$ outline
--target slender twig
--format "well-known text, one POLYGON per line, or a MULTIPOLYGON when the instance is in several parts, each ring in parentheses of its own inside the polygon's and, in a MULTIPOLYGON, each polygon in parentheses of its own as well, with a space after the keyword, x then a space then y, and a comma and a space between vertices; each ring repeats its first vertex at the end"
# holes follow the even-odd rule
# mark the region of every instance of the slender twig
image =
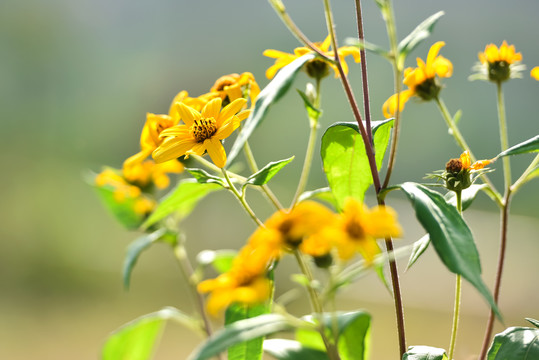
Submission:
MULTIPOLYGON (((459 317, 460 313, 461 297, 461 289, 462 279, 460 274, 457 274, 456 277, 455 302, 454 306, 453 321, 452 329, 451 333, 450 344, 448 352, 448 356, 449 360, 453 360, 453 358, 455 347, 458 329, 459 317)), ((457 211, 462 214, 462 195, 461 191, 455 191, 456 197, 456 203, 457 211)))
MULTIPOLYGON (((507 150, 509 146, 507 126, 505 110, 504 100, 501 82, 497 82, 497 104, 499 123, 500 140, 501 144, 501 150, 503 151, 507 150)), ((507 189, 512 185, 511 176, 510 157, 506 155, 503 159, 504 176, 504 180, 505 188, 507 189)))
POLYGON ((539 154, 538 154, 519 178, 511 187, 511 191, 513 194, 517 192, 523 184, 525 184, 529 179, 529 175, 535 170, 536 170, 539 164, 539 154))
POLYGON ((232 193, 234 194, 241 204, 251 218, 257 225, 262 227, 264 226, 263 222, 259 219, 253 211, 248 204, 245 199, 244 194, 240 194, 231 181, 229 176, 226 170, 225 169, 221 169, 224 176, 232 193))
MULTIPOLYGON (((309 138, 302 170, 296 191, 290 207, 293 208, 296 204, 300 196, 305 189, 309 175, 316 144, 318 127, 319 127, 318 121, 318 117, 314 118, 309 117, 310 131, 309 138)), ((320 87, 321 79, 317 77, 316 82, 316 93, 313 105, 317 108, 321 107, 320 106, 320 87)))

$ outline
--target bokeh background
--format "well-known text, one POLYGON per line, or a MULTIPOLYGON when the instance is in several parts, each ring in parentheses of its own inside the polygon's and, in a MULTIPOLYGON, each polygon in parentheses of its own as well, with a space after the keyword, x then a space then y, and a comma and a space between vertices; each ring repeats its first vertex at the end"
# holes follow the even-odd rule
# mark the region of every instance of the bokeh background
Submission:
MULTIPOLYGON (((206 92, 218 76, 234 72, 252 71, 261 86, 268 84, 263 72, 273 62, 261 55, 268 48, 290 51, 298 45, 266 1, 106 0, 3 0, 0 4, 0 157, 3 170, 0 179, 0 358, 5 359, 96 359, 108 333, 135 317, 171 305, 188 311, 192 309, 172 254, 166 246, 156 246, 144 254, 134 272, 130 292, 122 290, 121 269, 126 246, 139 235, 125 230, 106 212, 92 188, 84 180, 84 173, 99 171, 102 165, 119 167, 124 159, 138 150, 138 138, 147 112, 164 113, 178 90, 187 89, 193 96, 206 92)), ((495 89, 490 83, 466 81, 479 52, 489 43, 501 44, 504 39, 516 45, 529 69, 539 64, 536 16, 539 12, 539 2, 532 0, 510 2, 498 0, 442 1, 401 0, 394 5, 401 39, 425 18, 440 10, 446 11, 432 37, 414 51, 407 64, 413 66, 415 56, 425 57, 429 46, 439 39, 447 42, 441 53, 454 63, 454 76, 446 81, 442 95, 452 112, 462 109, 461 129, 479 158, 490 158, 499 152, 495 89)), ((511 208, 510 239, 500 305, 508 325, 526 325, 524 317, 539 318, 538 264, 538 182, 528 184, 515 197, 511 208)), ((431 248, 413 269, 401 275, 409 344, 448 347, 455 278, 442 265, 431 248)), ((448 158, 461 154, 433 103, 410 102, 404 112, 402 134, 393 182, 421 181, 424 174, 443 167, 448 158)), ((292 93, 273 107, 267 120, 252 137, 256 155, 261 164, 296 154, 296 160, 274 180, 274 191, 285 199, 292 196, 307 138, 306 119, 300 98, 292 93)), ((201 249, 239 248, 254 228, 230 194, 218 193, 204 200, 184 225, 192 258, 201 249)), ((339 295, 342 309, 366 308, 373 314, 372 359, 396 358, 397 344, 391 297, 375 277, 370 275, 339 295)), ((505 86, 511 145, 536 135, 539 84, 524 73, 524 79, 512 81, 505 86)), ((496 207, 482 194, 466 216, 476 236, 487 285, 492 286, 498 246, 498 217, 496 207)), ((467 283, 464 287, 461 329, 456 352, 457 359, 472 359, 479 349, 488 310, 483 301, 467 283)), ((293 0, 285 2, 293 18, 313 41, 321 41, 326 35, 321 1, 293 0)), ((374 118, 381 118, 381 104, 392 92, 391 67, 382 59, 369 55, 368 62, 374 118)), ((323 84, 323 128, 337 121, 353 121, 339 82, 329 77, 323 84)), ((183 359, 200 340, 174 323, 168 326, 155 359, 183 359)), ((398 211, 407 235, 398 244, 410 244, 423 234, 404 198, 393 193, 388 200, 398 211)), ((366 39, 387 47, 383 22, 374 1, 364 1, 366 39)), ((356 35, 352 1, 333 1, 339 40, 356 35)), ((295 266, 285 262, 278 272, 280 294, 293 287, 288 279, 295 266)), ((308 188, 326 186, 318 159, 308 188)), ((514 175, 523 171, 532 156, 513 158, 514 175)), ((292 312, 304 314, 306 301, 300 296, 290 304, 292 312)), ((359 67, 353 67, 350 75, 360 99, 359 67)), ((256 209, 266 216, 269 210, 253 193, 256 209)), ((495 183, 501 186, 501 164, 496 164, 495 183)), ((307 78, 302 74, 294 85, 303 89, 307 78)), ((496 332, 505 328, 497 323, 496 332)))

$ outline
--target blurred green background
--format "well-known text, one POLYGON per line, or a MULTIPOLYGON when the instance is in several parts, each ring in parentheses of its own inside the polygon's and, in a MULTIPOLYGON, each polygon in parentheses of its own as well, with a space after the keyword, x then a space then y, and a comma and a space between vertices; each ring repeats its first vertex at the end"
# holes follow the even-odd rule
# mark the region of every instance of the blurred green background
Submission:
MULTIPOLYGON (((234 72, 252 71, 261 86, 268 84, 263 72, 273 62, 261 55, 267 47, 290 52, 297 44, 266 1, 106 0, 5 0, 0 3, 0 154, 4 175, 0 177, 2 225, 0 229, 0 357, 4 359, 96 359, 107 333, 135 317, 171 305, 190 311, 185 287, 170 251, 164 246, 156 246, 143 256, 133 274, 131 291, 122 290, 121 269, 125 248, 138 234, 126 231, 105 211, 93 190, 82 179, 87 171, 99 171, 102 165, 119 166, 126 157, 138 151, 138 138, 147 112, 165 113, 173 96, 183 88, 195 96, 206 92, 218 76, 234 72)), ((441 9, 446 12, 431 37, 414 52, 406 65, 413 66, 415 56, 425 57, 430 44, 442 39, 448 44, 440 52, 454 63, 454 77, 444 80, 442 96, 453 113, 462 108, 461 129, 478 158, 491 158, 499 152, 495 89, 490 83, 466 81, 479 52, 491 41, 498 45, 504 40, 516 45, 529 69, 539 64, 536 17, 539 12, 539 1, 434 1, 402 0, 395 3, 400 39, 427 17, 441 9)), ((538 182, 528 184, 512 203, 507 264, 502 290, 501 307, 508 325, 525 325, 524 317, 539 318, 538 265, 538 182)), ((431 248, 415 267, 401 276, 409 342, 448 348, 454 281, 431 248)), ((409 102, 404 113, 401 143, 393 182, 421 181, 424 174, 443 167, 447 159, 460 155, 433 103, 409 102)), ((269 117, 252 138, 259 164, 296 155, 296 160, 274 180, 275 192, 287 200, 292 196, 307 139, 306 119, 300 98, 292 90, 290 96, 274 106, 269 117)), ((204 200, 185 224, 191 256, 203 249, 239 248, 254 228, 230 194, 219 193, 204 200)), ((391 297, 372 275, 351 287, 339 297, 344 309, 367 308, 374 315, 372 360, 394 358, 397 348, 391 297)), ((515 144, 536 135, 539 86, 526 72, 523 79, 505 85, 510 144, 515 144)), ((487 285, 493 284, 498 242, 498 216, 495 208, 483 194, 466 217, 476 235, 487 285)), ((479 349, 488 308, 472 288, 464 286, 462 331, 457 342, 457 359, 472 359, 479 349)), ((313 41, 322 41, 326 34, 321 1, 291 0, 285 2, 293 18, 313 41)), ((381 118, 381 104, 393 93, 390 67, 382 58, 367 56, 374 118, 381 118)), ((339 82, 330 77, 323 83, 323 128, 337 121, 353 121, 339 82)), ((175 325, 169 325, 156 359, 182 359, 194 348, 200 339, 175 325)), ((397 209, 406 234, 401 244, 409 244, 423 234, 403 197, 391 194, 388 202, 397 209)), ((373 1, 363 1, 367 40, 385 46, 387 42, 382 19, 373 1)), ((333 1, 339 41, 356 34, 352 1, 333 1)), ((287 275, 296 268, 285 261, 277 273, 283 282, 277 290, 279 295, 292 286, 287 275)), ((326 186, 318 159, 308 188, 326 186)), ((515 177, 528 165, 531 155, 512 159, 515 177)), ((350 74, 359 98, 360 75, 357 65, 350 74)), ((305 302, 301 297, 290 306, 297 314, 305 313, 305 302)), ((266 217, 270 209, 253 193, 256 208, 266 217)), ((492 178, 501 187, 501 162, 492 178)), ((306 80, 302 74, 294 86, 304 88, 306 80)))

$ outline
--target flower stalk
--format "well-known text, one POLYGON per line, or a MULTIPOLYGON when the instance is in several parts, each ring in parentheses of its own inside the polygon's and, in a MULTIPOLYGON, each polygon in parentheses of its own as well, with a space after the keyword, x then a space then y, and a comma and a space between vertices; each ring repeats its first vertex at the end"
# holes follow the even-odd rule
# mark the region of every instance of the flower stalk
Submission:
MULTIPOLYGON (((448 352, 448 356, 449 360, 453 360, 453 358, 455 347, 458 329, 459 318, 460 314, 461 296, 461 291, 462 279, 460 274, 456 275, 455 299, 453 319, 450 344, 448 352)), ((462 214, 462 191, 455 191, 456 197, 456 203, 457 211, 462 214)))

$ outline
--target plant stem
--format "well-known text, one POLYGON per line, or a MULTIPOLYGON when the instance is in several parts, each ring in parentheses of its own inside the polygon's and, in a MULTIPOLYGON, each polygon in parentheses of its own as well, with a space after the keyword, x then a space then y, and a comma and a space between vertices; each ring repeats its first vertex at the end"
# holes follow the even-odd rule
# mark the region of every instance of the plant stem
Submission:
MULTIPOLYGON (((296 191, 292 202, 290 208, 293 208, 297 203, 300 196, 305 189, 308 179, 310 171, 315 148, 317 137, 317 131, 319 126, 318 121, 318 117, 314 118, 309 116, 310 131, 309 138, 304 161, 303 167, 296 191)), ((317 77, 316 82, 316 94, 315 99, 313 104, 316 108, 320 108, 320 87, 321 79, 317 77)))
POLYGON ((293 252, 301 271, 307 279, 308 283, 307 288, 313 312, 319 323, 319 331, 325 345, 329 359, 334 360, 338 360, 340 359, 337 348, 336 349, 336 344, 331 342, 327 337, 325 333, 323 317, 323 307, 318 296, 318 295, 312 285, 314 278, 311 271, 309 267, 306 263, 301 253, 296 249, 294 249, 293 252))
MULTIPOLYGON (((248 163, 250 167, 252 172, 255 173, 259 171, 258 167, 250 146, 248 142, 246 141, 243 148, 248 163)), ((274 206, 278 210, 283 208, 279 201, 275 195, 271 190, 267 184, 261 186, 262 190, 268 199, 274 206)))
MULTIPOLYGON (((512 193, 510 187, 506 193, 504 199, 504 206, 502 209, 501 217, 500 244, 500 249, 495 280, 493 295, 495 303, 498 304, 502 276, 503 272, 507 241, 507 233, 510 198, 512 193)), ((486 359, 486 356, 492 334, 494 324, 495 316, 494 312, 491 309, 489 316, 479 359, 480 360, 486 359)))
MULTIPOLYGON (((508 141, 508 137, 506 117, 505 110, 504 100, 501 82, 497 82, 497 104, 499 123, 500 138, 501 146, 501 150, 503 151, 507 150, 509 146, 508 141)), ((505 188, 508 189, 511 185, 511 178, 510 157, 508 156, 503 157, 504 179, 505 188)))
MULTIPOLYGON (((448 359, 451 360, 453 359, 453 357, 458 329, 459 317, 460 313, 461 297, 461 286, 462 282, 461 275, 457 273, 456 279, 455 302, 454 306, 453 323, 452 327, 450 344, 448 354, 448 359)), ((456 197, 456 203, 457 211, 462 215, 462 195, 461 191, 455 191, 456 197)))
POLYGON ((226 170, 224 169, 225 168, 221 169, 224 176, 228 184, 229 188, 236 197, 254 222, 259 226, 264 227, 263 223, 255 214, 246 201, 244 195, 239 193, 238 191, 232 183, 228 175, 226 170))
POLYGON ((528 176, 535 170, 539 164, 539 153, 534 159, 516 182, 511 186, 511 190, 512 194, 516 193, 520 188, 523 184, 524 184, 529 180, 528 176))
MULTIPOLYGON (((462 150, 468 150, 473 163, 477 160, 473 154, 453 119, 448 110, 445 104, 441 98, 437 97, 436 96, 435 100, 444 119, 449 129, 451 134, 455 140, 462 150)), ((496 202, 500 208, 503 207, 503 203, 501 194, 497 191, 494 185, 490 180, 486 174, 482 174, 481 178, 484 182, 490 189, 493 195, 496 202)))

